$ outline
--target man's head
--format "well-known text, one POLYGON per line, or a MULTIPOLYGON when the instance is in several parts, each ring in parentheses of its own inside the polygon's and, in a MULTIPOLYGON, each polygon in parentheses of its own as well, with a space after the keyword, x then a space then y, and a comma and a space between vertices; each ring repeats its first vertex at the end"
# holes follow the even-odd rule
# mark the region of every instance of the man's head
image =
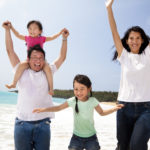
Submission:
POLYGON ((34 46, 29 48, 28 53, 28 59, 29 65, 31 69, 38 72, 38 71, 42 70, 45 63, 45 51, 39 46, 41 45, 36 45, 34 46))

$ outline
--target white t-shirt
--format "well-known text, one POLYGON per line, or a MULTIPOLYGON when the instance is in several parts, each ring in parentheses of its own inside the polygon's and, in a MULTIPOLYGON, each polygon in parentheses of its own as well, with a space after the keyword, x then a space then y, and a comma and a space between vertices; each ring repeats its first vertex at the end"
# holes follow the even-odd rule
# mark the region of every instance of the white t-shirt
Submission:
POLYGON ((121 65, 121 77, 119 93, 118 98, 119 101, 132 102, 145 102, 150 101, 150 46, 147 46, 145 50, 141 55, 137 54, 129 53, 124 48, 121 55, 118 59, 121 65))
MULTIPOLYGON (((19 81, 18 82, 18 92, 17 111, 17 117, 22 120, 27 121, 34 121, 43 119, 49 117, 47 118, 52 118, 54 117, 54 113, 50 112, 39 113, 35 113, 31 112, 36 108, 47 107, 53 106, 52 97, 52 96, 48 94, 49 88, 47 79, 45 74, 42 70, 38 72, 36 72, 30 69, 28 69, 24 71, 19 81)), ((55 65, 53 64, 54 65, 50 65, 52 72, 53 73, 57 71, 57 69, 55 65)), ((18 66, 18 65, 15 68, 15 70, 18 66)))

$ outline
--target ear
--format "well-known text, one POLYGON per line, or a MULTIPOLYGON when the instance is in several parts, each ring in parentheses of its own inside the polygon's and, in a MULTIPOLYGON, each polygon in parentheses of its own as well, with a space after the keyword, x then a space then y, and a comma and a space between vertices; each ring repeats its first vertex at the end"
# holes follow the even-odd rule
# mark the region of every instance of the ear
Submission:
POLYGON ((89 88, 88 89, 88 94, 92 89, 92 87, 91 87, 89 88))

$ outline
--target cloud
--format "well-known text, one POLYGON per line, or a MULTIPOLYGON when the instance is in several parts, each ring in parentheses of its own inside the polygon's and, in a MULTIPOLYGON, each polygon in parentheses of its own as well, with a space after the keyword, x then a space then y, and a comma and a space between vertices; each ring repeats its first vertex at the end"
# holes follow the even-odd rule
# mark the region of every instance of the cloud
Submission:
POLYGON ((0 8, 4 6, 6 4, 8 0, 0 0, 0 8))
POLYGON ((12 4, 12 2, 15 3, 13 2, 17 0, 10 0, 12 1, 8 0, 0 0, 0 8, 1 8, 7 4, 11 2, 12 4))

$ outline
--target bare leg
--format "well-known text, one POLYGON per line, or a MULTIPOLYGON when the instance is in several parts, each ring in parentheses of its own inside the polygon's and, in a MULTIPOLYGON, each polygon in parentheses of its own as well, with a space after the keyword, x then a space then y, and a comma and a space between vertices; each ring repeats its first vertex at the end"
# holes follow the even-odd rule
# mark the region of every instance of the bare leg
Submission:
POLYGON ((50 91, 49 89, 49 94, 52 95, 54 94, 53 89, 53 77, 51 69, 49 65, 47 64, 49 63, 45 63, 43 70, 45 73, 48 81, 49 87, 50 91))
POLYGON ((5 85, 8 89, 15 88, 17 83, 25 69, 29 68, 28 62, 26 60, 25 62, 21 62, 18 67, 15 73, 15 74, 12 84, 8 85, 7 84, 5 85))

